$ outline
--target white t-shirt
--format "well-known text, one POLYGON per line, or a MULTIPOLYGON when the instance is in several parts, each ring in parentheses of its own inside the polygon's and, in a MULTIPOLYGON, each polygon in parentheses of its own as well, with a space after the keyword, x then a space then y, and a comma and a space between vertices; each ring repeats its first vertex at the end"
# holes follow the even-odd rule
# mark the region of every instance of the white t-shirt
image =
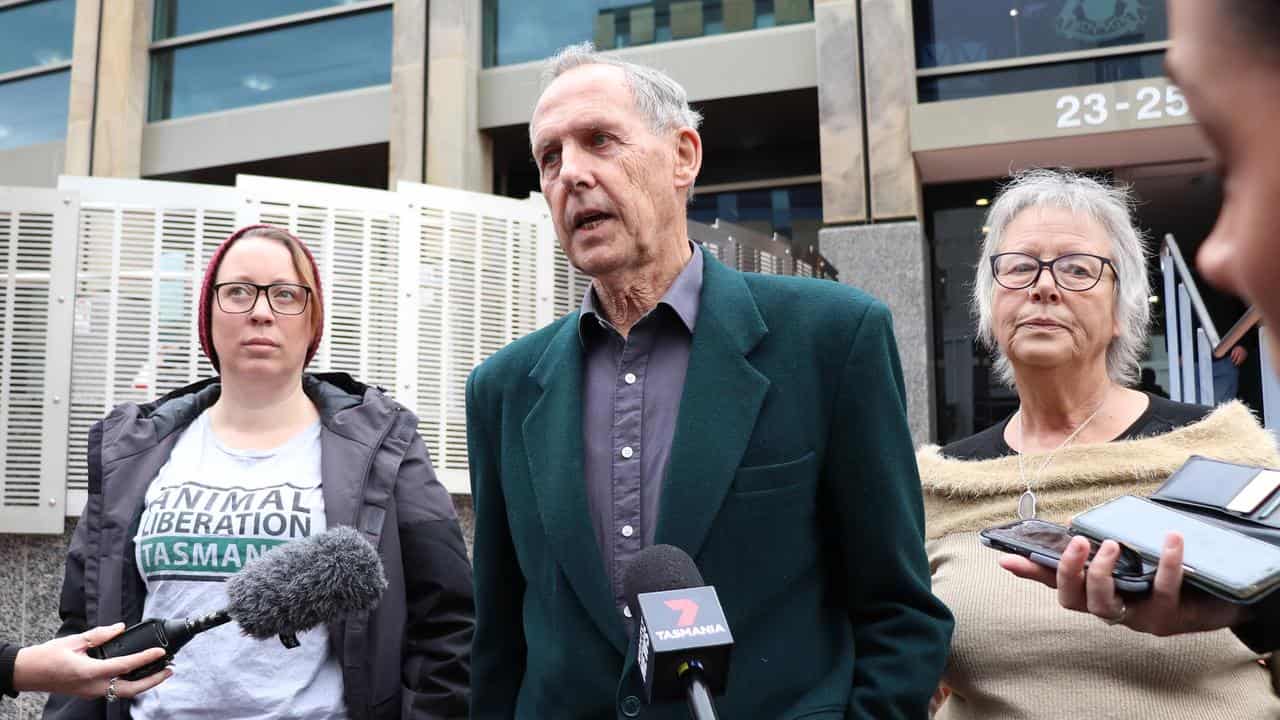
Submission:
MULTIPOLYGON (((318 421, 278 448, 265 451, 233 450, 223 445, 211 431, 207 410, 182 432, 169 459, 150 486, 135 541, 137 566, 147 588, 144 618, 190 618, 224 608, 228 600, 222 583, 246 562, 284 542, 323 532, 326 528, 321 482, 320 425, 318 421)), ((328 631, 323 626, 299 635, 300 647, 288 650, 276 639, 262 641, 245 637, 234 622, 195 636, 175 657, 173 678, 133 700, 132 715, 136 720, 166 720, 174 718, 346 720, 342 673, 336 658, 330 653, 328 631)))

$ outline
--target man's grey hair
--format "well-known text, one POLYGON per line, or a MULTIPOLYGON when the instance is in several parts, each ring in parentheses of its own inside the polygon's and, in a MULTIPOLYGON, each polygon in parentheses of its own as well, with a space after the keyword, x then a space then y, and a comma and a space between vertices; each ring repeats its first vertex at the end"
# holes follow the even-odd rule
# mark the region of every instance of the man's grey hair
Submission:
POLYGON ((702 121, 702 115, 690 107, 686 91, 679 83, 661 71, 597 52, 590 41, 564 47, 547 60, 542 75, 543 91, 558 77, 576 68, 589 65, 606 65, 620 68, 634 99, 635 107, 647 121, 653 132, 660 133, 675 131, 683 127, 698 129, 702 121))
POLYGON ((1138 377, 1140 357, 1146 346, 1150 316, 1150 283, 1146 267, 1147 254, 1144 234, 1133 225, 1132 214, 1134 204, 1130 188, 1104 183, 1067 169, 1033 169, 1019 173, 1004 187, 991 207, 986 220, 986 236, 981 248, 972 298, 979 339, 996 354, 995 369, 1000 380, 1013 387, 1014 382, 1013 367, 995 339, 991 304, 996 289, 989 257, 1000 251, 1006 229, 1022 211, 1035 208, 1061 208, 1098 223, 1111 241, 1110 257, 1116 272, 1114 318, 1119 331, 1107 347, 1106 364, 1109 377, 1117 383, 1129 384, 1138 377))
MULTIPOLYGON (((543 91, 558 77, 576 68, 591 65, 606 65, 620 68, 633 98, 635 107, 655 134, 666 134, 687 127, 698 130, 702 122, 702 114, 690 107, 686 90, 668 75, 658 70, 597 52, 590 41, 564 47, 546 61, 542 74, 542 87, 543 91)), ((686 201, 692 202, 695 188, 691 185, 688 189, 686 201)), ((533 129, 531 124, 530 128, 531 140, 533 129)))

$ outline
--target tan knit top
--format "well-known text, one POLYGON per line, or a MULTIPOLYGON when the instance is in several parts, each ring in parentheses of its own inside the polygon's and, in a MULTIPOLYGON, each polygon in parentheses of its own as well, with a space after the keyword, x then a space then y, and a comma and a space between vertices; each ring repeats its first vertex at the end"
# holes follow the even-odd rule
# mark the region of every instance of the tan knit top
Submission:
MULTIPOLYGON (((1025 488, 1019 477, 1016 457, 966 461, 942 457, 934 445, 918 452, 927 516, 928 551, 935 594, 949 606, 957 621, 943 683, 953 691, 936 716, 942 720, 1023 718, 1231 720, 1280 717, 1280 701, 1271 690, 1269 673, 1229 630, 1159 639, 1121 627, 1109 627, 1096 618, 1059 607, 1054 590, 1013 576, 998 566, 999 552, 980 546, 977 530, 1016 519, 1017 498, 1025 488)), ((1073 447, 1063 450, 1035 484, 1041 519, 1067 524, 1073 514, 1123 493, 1148 495, 1191 454, 1253 464, 1280 465, 1273 439, 1241 404, 1222 406, 1203 420, 1156 437, 1073 447)))

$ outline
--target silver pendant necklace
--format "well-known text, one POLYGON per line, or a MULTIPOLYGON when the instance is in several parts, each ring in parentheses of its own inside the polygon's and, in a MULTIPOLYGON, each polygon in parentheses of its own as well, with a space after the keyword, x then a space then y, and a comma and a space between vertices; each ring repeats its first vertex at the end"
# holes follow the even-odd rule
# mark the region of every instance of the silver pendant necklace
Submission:
POLYGON ((1024 465, 1024 455, 1026 450, 1023 415, 1020 407, 1018 413, 1018 424, 1019 442, 1018 461, 1020 477, 1026 488, 1018 500, 1017 510, 1018 518, 1024 520, 1037 518, 1037 499, 1032 487, 1032 481, 1040 475, 1052 461, 1056 453, 1068 445, 1099 413, 1107 399, 1105 395, 1103 399, 1087 419, 1080 424, 1067 438, 1049 453, 1036 471, 1028 478, 1024 465))

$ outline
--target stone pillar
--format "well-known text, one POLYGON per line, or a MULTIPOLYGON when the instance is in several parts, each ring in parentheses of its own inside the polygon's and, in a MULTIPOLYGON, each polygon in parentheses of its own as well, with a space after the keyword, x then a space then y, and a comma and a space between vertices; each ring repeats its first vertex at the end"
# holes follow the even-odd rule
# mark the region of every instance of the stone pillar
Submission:
POLYGON ((884 302, 892 312, 908 398, 909 421, 915 443, 932 441, 935 424, 931 297, 931 256, 921 221, 919 181, 910 146, 909 118, 915 95, 913 35, 910 0, 817 0, 815 8, 824 229, 819 232, 821 253, 836 266, 841 281, 864 290, 884 302))
MULTIPOLYGON (((98 176, 137 178, 141 175, 143 129, 147 119, 147 97, 149 74, 148 48, 152 32, 152 18, 153 0, 102 0, 97 74, 97 101, 93 119, 92 174, 98 176)), ((83 1, 77 5, 91 4, 83 1)))
POLYGON ((874 221, 920 217, 918 176, 911 153, 909 118, 915 95, 913 35, 909 0, 862 0, 862 47, 867 128, 867 153, 870 183, 871 217, 874 221))
POLYGON ((492 141, 478 129, 478 77, 481 61, 481 3, 474 0, 432 0, 429 5, 427 52, 426 123, 426 179, 428 183, 481 192, 492 192, 492 141))
POLYGON ((930 254, 922 223, 915 221, 826 228, 820 231, 821 253, 837 268, 841 282, 860 288, 888 305, 893 315, 894 329, 902 366, 912 438, 916 445, 933 440, 935 429, 932 326, 930 254))
POLYGON ((86 1, 76 3, 69 99, 68 120, 63 173, 73 175, 89 175, 91 171, 99 42, 99 29, 101 18, 101 3, 86 1))
POLYGON ((425 179, 428 0, 396 0, 393 6, 393 45, 392 49, 389 172, 388 188, 394 190, 397 182, 401 180, 421 182, 425 179))
POLYGON ((815 11, 819 120, 820 161, 823 199, 823 221, 827 224, 866 222, 868 214, 866 163, 857 0, 816 0, 815 11))

